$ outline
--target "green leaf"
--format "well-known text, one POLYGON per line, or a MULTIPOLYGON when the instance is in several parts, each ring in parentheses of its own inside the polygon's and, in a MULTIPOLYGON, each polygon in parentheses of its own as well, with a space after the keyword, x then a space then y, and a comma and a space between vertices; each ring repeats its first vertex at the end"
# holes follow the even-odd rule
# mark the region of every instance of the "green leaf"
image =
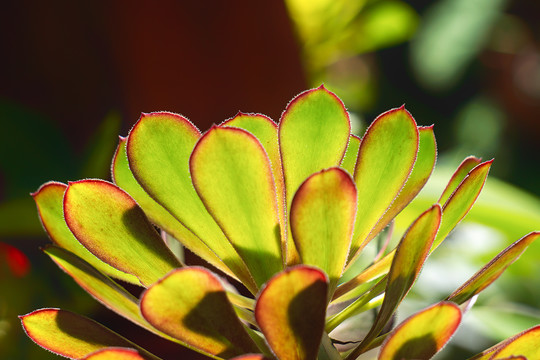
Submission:
POLYGON ((279 217, 274 182, 270 163, 265 151, 258 140, 247 131, 237 128, 226 127, 222 128, 214 126, 197 143, 190 160, 190 168, 194 187, 208 210, 244 261, 248 267, 258 287, 265 283, 269 278, 283 268, 281 248, 279 217))
POLYGON ((407 181, 399 194, 390 207, 379 221, 368 237, 368 241, 375 237, 381 231, 412 201, 424 186, 428 180, 435 166, 437 155, 437 150, 435 138, 433 131, 433 126, 427 127, 418 127, 419 133, 419 148, 417 158, 412 171, 407 181))
POLYGON ((349 138, 349 142, 343 159, 341 163, 340 167, 346 170, 351 176, 354 172, 358 155, 358 151, 360 146, 361 141, 359 137, 353 134, 351 134, 349 138))
POLYGON ((181 265, 165 244, 136 203, 130 196, 115 185, 101 180, 83 180, 69 184, 64 197, 64 214, 67 225, 80 242, 99 259, 120 270, 136 276, 144 287, 153 283, 173 269, 181 265))
POLYGON ((473 168, 459 185, 446 202, 443 207, 443 216, 441 225, 439 231, 432 247, 432 251, 436 248, 465 216, 469 211, 478 197, 484 185, 493 160, 491 160, 480 164, 473 168))
POLYGON ((247 114, 239 112, 236 116, 231 119, 225 121, 219 126, 226 126, 237 127, 248 131, 254 135, 261 143, 266 151, 271 164, 275 183, 280 223, 282 247, 282 254, 285 254, 287 237, 286 224, 285 197, 285 187, 281 160, 281 156, 279 151, 278 132, 277 124, 268 117, 261 114, 247 114))
POLYGON ((135 276, 120 271, 97 258, 91 253, 76 239, 64 220, 63 199, 67 185, 56 182, 49 182, 44 184, 32 195, 36 204, 42 224, 52 241, 59 246, 75 254, 79 257, 90 263, 93 267, 108 275, 131 283, 138 284, 139 280, 135 276))
POLYGON ((157 329, 196 348, 208 353, 221 357, 229 357, 249 353, 258 352, 257 348, 243 327, 226 295, 225 291, 219 280, 206 269, 197 267, 189 267, 175 270, 145 291, 141 298, 140 307, 143 317, 157 329))
MULTIPOLYGON (((347 111, 339 98, 322 86, 321 87, 301 93, 289 103, 281 118, 279 125, 279 141, 285 182, 287 211, 289 210, 292 202, 292 198, 303 181, 312 174, 323 169, 339 165, 344 157, 350 133, 350 123, 347 111)), ((287 263, 292 264, 298 262, 297 254, 292 239, 288 239, 287 248, 287 263)))
POLYGON ((143 356, 136 350, 129 348, 121 348, 118 347, 114 348, 107 348, 96 351, 90 354, 82 359, 80 360, 144 360, 148 359, 143 356))
POLYGON ((324 326, 328 281, 326 275, 316 268, 300 265, 288 268, 275 276, 268 282, 259 295, 255 309, 255 316, 258 324, 273 352, 281 360, 316 360, 324 326))
POLYGON ((352 353, 358 355, 368 348, 370 343, 379 335, 381 331, 390 319, 414 283, 419 274, 424 262, 428 255, 432 244, 441 222, 441 208, 439 204, 436 204, 422 214, 418 218, 409 228, 398 245, 392 263, 388 276, 384 300, 371 329, 362 342, 352 353))
POLYGON ((443 191, 438 201, 443 206, 449 198, 456 189, 472 169, 481 163, 481 159, 473 156, 468 156, 470 157, 465 158, 455 171, 447 185, 443 191))
POLYGON ((540 342, 540 326, 535 326, 499 343, 494 346, 469 359, 472 360, 501 360, 509 358, 512 359, 511 355, 517 355, 522 356, 526 359, 536 359, 540 357, 540 347, 537 346, 540 342))
POLYGON ((497 279, 506 269, 509 266, 521 256, 528 246, 540 236, 540 232, 534 232, 513 243, 500 253, 479 271, 468 280, 459 288, 450 295, 446 300, 455 302, 459 304, 463 303, 482 291, 497 279))
POLYGON ((325 272, 329 278, 329 286, 328 295, 331 297, 344 268, 351 241, 356 210, 357 195, 355 185, 350 175, 340 168, 331 168, 311 175, 300 187, 293 198, 290 218, 292 234, 303 264, 316 266, 325 272))
MULTIPOLYGON (((379 354, 378 359, 383 360, 424 359, 429 359, 440 350, 452 336, 457 329, 461 321, 461 312, 458 306, 450 302, 441 302, 419 312, 405 320, 395 329, 391 332, 382 346, 379 354)), ((348 356, 347 360, 351 360, 353 358, 348 356)))
POLYGON ((402 107, 382 114, 368 128, 361 142, 354 178, 358 191, 358 209, 349 261, 353 260, 365 244, 369 234, 399 193, 410 174, 416 159, 419 143, 419 133, 413 117, 402 107))
POLYGON ((129 167, 126 151, 126 144, 127 140, 121 138, 112 163, 112 178, 117 185, 124 190, 138 203, 150 220, 152 222, 183 244, 183 245, 206 261, 228 274, 234 277, 232 273, 216 254, 211 250, 201 240, 174 217, 164 208, 147 194, 134 177, 129 167))
POLYGON ((185 118, 179 115, 163 112, 143 114, 128 136, 126 150, 130 168, 138 182, 149 195, 166 209, 188 229, 200 239, 220 258, 242 283, 248 287, 252 292, 256 292, 257 288, 246 266, 221 229, 208 212, 194 189, 189 171, 189 158, 194 147, 201 135, 198 129, 185 118))
POLYGON ((56 354, 73 359, 78 359, 98 350, 109 347, 126 347, 135 348, 142 352, 151 359, 158 359, 121 336, 100 324, 88 318, 64 310, 56 309, 41 309, 20 317, 24 330, 30 338, 40 346, 56 354))

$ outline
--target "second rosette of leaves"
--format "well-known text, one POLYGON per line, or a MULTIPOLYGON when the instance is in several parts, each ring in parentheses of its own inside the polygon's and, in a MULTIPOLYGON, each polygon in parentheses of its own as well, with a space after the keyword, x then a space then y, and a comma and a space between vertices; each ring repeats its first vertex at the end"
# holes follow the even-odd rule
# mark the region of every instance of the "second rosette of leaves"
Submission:
MULTIPOLYGON (((383 113, 372 123, 361 140, 350 132, 349 116, 340 99, 322 87, 302 93, 289 103, 278 125, 263 114, 240 114, 203 134, 183 116, 164 112, 143 114, 126 139, 121 139, 112 167, 114 184, 101 180, 83 180, 66 184, 47 182, 34 195, 45 229, 55 244, 44 251, 99 302, 145 329, 214 358, 261 359, 265 356, 286 359, 352 359, 382 344, 379 359, 427 359, 441 349, 459 325, 462 313, 458 305, 466 302, 496 279, 539 234, 534 232, 509 247, 447 299, 415 315, 389 333, 387 327, 395 311, 415 281, 427 256, 432 252, 468 212, 482 188, 491 164, 472 157, 462 163, 437 203, 418 216, 394 250, 384 253, 346 282, 340 278, 366 247, 422 189, 436 164, 436 146, 432 127, 420 127, 403 107, 383 113), (344 321, 375 307, 381 307, 368 332, 350 348, 338 352, 330 337, 344 321), (171 237, 216 269, 220 276, 206 268, 187 266, 170 250, 171 237), (117 279, 147 288, 138 300, 113 279, 117 279), (240 282, 252 296, 242 296, 221 278, 225 275, 240 282)), ((28 335, 42 347, 69 358, 102 359, 156 359, 157 357, 89 319, 62 310, 43 309, 21 317, 28 335)), ((489 359, 514 340, 484 352, 489 359)))

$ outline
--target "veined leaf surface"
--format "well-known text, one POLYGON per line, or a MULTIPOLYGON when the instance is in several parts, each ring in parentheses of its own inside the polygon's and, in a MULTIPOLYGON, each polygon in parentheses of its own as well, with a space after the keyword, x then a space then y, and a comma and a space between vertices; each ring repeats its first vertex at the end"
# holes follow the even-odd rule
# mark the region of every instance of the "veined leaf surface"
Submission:
POLYGON ((230 357, 247 353, 257 353, 258 349, 244 329, 231 304, 219 280, 206 269, 197 267, 189 267, 175 270, 146 290, 141 297, 140 306, 141 312, 144 318, 157 329, 202 351, 221 357, 230 357))
POLYGON ((255 316, 258 324, 273 352, 281 360, 315 360, 317 355, 323 332, 326 304, 328 279, 324 273, 317 269, 303 265, 288 268, 275 276, 268 282, 259 295, 255 309, 255 316))
POLYGON ((115 185, 101 180, 82 180, 69 184, 64 197, 64 213, 67 225, 79 241, 91 252, 101 260, 122 271, 136 276, 144 286, 150 285, 173 269, 181 265, 165 244, 148 220, 141 209, 129 195, 115 185))
POLYGON ((251 134, 243 129, 227 127, 213 127, 197 143, 190 160, 190 169, 194 186, 206 207, 228 238, 249 269, 258 287, 265 283, 269 278, 283 268, 281 249, 280 228, 276 192, 270 163, 262 144, 251 134))

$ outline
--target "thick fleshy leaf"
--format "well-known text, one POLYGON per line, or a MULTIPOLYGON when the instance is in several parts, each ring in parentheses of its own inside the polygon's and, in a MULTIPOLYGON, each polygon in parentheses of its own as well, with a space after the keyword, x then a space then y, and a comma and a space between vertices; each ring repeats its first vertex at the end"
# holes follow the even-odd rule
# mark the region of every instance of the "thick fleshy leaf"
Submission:
POLYGON ((415 119, 402 107, 384 113, 377 117, 367 130, 361 142, 354 177, 358 192, 358 210, 349 260, 353 259, 365 244, 369 234, 402 189, 413 168, 417 155, 419 144, 419 134, 415 119))
POLYGON ((275 187, 270 163, 262 144, 251 134, 243 129, 227 127, 222 128, 214 126, 197 143, 190 160, 190 170, 194 186, 208 210, 219 225, 248 267, 258 287, 265 283, 269 278, 283 268, 281 249, 280 229, 275 187))
MULTIPOLYGON (((74 359, 78 359, 98 350, 109 347, 126 347, 135 348, 140 351, 144 351, 131 342, 100 324, 88 318, 64 310, 56 309, 41 309, 20 317, 24 329, 29 337, 40 346, 56 354, 74 359)), ((157 359, 146 352, 143 353, 150 358, 157 359)))
POLYGON ((369 241, 382 231, 392 220, 399 213, 412 201, 424 186, 428 180, 435 166, 437 155, 437 150, 435 138, 432 125, 428 127, 419 127, 419 148, 417 158, 412 171, 407 181, 398 196, 369 235, 368 240, 369 241))
POLYGON ((500 253, 447 298, 448 301, 452 301, 461 304, 468 300, 482 291, 497 279, 506 269, 509 266, 521 256, 521 255, 531 243, 540 237, 540 232, 534 232, 524 237, 512 244, 500 253))
POLYGON ((166 209, 188 229, 204 242, 252 292, 256 292, 257 288, 249 273, 247 268, 218 225, 206 209, 193 186, 189 169, 189 158, 194 147, 201 135, 198 129, 185 118, 179 115, 163 112, 144 114, 130 132, 128 137, 126 150, 130 168, 138 182, 148 194, 166 209))
MULTIPOLYGON (((429 359, 440 350, 448 341, 457 329, 461 321, 461 312, 458 306, 450 302, 442 302, 423 310, 410 317, 404 321, 395 329, 390 334, 382 346, 378 359, 383 360, 424 359, 429 359)), ((349 357, 346 359, 353 359, 353 357, 349 357)))
POLYGON ((248 355, 244 355, 233 358, 230 360, 271 360, 269 359, 263 355, 259 354, 246 354, 248 355))
POLYGON ((540 326, 535 326, 504 340, 501 342, 469 359, 470 360, 504 360, 510 358, 511 360, 513 355, 518 356, 522 356, 526 359, 536 359, 540 357, 540 348, 538 345, 540 342, 540 326))
POLYGON ((361 141, 359 137, 353 134, 351 134, 349 138, 349 142, 343 159, 341 163, 340 167, 346 170, 350 175, 354 174, 354 172, 358 155, 358 151, 360 146, 361 141))
POLYGON ((232 276, 231 272, 212 250, 209 249, 201 240, 174 217, 170 213, 147 194, 134 177, 129 167, 126 151, 126 146, 127 140, 121 138, 112 163, 112 177, 115 183, 132 197, 140 206, 151 221, 181 243, 190 250, 219 269, 232 276))
POLYGON ((296 193, 291 206, 291 213, 290 218, 292 235, 303 264, 316 266, 325 272, 329 278, 329 296, 331 296, 343 271, 351 242, 357 203, 356 188, 350 174, 339 168, 333 168, 313 174, 300 187, 296 193))
POLYGON ((269 281, 259 295, 255 309, 255 316, 258 324, 273 352, 281 360, 315 360, 317 355, 323 332, 326 304, 328 280, 325 274, 321 270, 303 265, 288 268, 275 276, 269 281))
POLYGON ((114 348, 106 348, 92 353, 80 360, 146 360, 147 358, 141 355, 137 350, 129 348, 121 348, 118 347, 114 348))
MULTIPOLYGON (((289 210, 292 202, 292 198, 303 181, 312 174, 326 168, 338 166, 341 162, 346 150, 350 132, 350 123, 348 114, 342 102, 337 96, 321 86, 321 87, 301 93, 289 103, 281 118, 279 125, 279 141, 285 182, 287 211, 289 210)), ((289 236, 287 246, 287 262, 290 264, 298 262, 297 254, 291 237, 289 236)))
POLYGON ((82 180, 69 184, 64 197, 64 213, 67 225, 79 241, 91 252, 101 260, 122 271, 136 276, 144 286, 148 286, 173 269, 182 266, 166 246, 141 209, 129 195, 115 185, 101 180, 82 180))
POLYGON ((76 239, 64 220, 63 199, 67 185, 56 182, 48 182, 40 187, 36 192, 32 194, 35 201, 42 224, 52 241, 59 246, 75 254, 88 262, 94 267, 104 273, 127 282, 138 284, 139 280, 134 276, 120 271, 97 258, 91 253, 76 239))
POLYGON ((490 169, 493 160, 491 160, 480 164, 473 168, 463 180, 443 206, 443 216, 441 225, 439 231, 432 247, 432 251, 438 246, 455 227, 465 216, 470 210, 480 193, 484 185, 490 169))
POLYGON ((266 151, 271 164, 275 183, 280 223, 281 230, 282 254, 285 254, 287 234, 286 228, 285 193, 285 188, 281 160, 281 156, 279 151, 278 132, 277 124, 268 117, 261 114, 247 114, 239 112, 236 116, 222 123, 220 126, 226 126, 237 127, 248 131, 256 137, 261 143, 266 151))
POLYGON ((145 291, 141 298, 140 307, 143 317, 157 329, 167 334, 207 353, 223 357, 229 357, 258 351, 256 346, 246 332, 227 297, 226 293, 219 280, 206 269, 197 267, 191 267, 175 270, 145 291))
POLYGON ((473 156, 469 156, 463 160, 454 173, 451 178, 441 195, 438 202, 443 206, 449 198, 463 180, 472 169, 481 163, 481 159, 473 156))
POLYGON ((436 204, 422 214, 418 218, 409 228, 398 245, 393 260, 388 276, 387 284, 385 292, 385 297, 376 319, 372 327, 358 348, 353 351, 360 355, 378 335, 390 319, 399 305, 411 288, 419 274, 424 262, 427 257, 436 234, 441 222, 441 208, 439 204, 436 204))

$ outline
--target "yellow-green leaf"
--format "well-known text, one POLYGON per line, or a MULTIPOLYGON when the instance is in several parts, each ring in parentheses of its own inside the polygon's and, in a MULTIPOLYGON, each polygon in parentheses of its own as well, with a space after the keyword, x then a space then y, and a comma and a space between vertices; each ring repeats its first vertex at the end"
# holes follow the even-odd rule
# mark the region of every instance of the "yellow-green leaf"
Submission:
POLYGON ((354 172, 358 155, 358 151, 360 146, 361 141, 359 137, 353 134, 351 134, 349 138, 349 142, 343 159, 341 163, 340 167, 346 170, 350 175, 354 174, 354 172))
POLYGON ((414 283, 420 272, 422 266, 429 253, 431 246, 436 235, 441 222, 441 208, 439 204, 436 204, 419 216, 417 220, 413 223, 407 231, 398 245, 389 271, 384 300, 372 327, 360 345, 352 353, 358 355, 368 348, 371 342, 379 335, 381 331, 390 319, 414 283))
POLYGON ((292 235, 303 264, 316 266, 325 272, 329 278, 329 296, 331 297, 344 268, 351 241, 356 210, 356 188, 350 174, 339 168, 331 168, 311 175, 300 187, 293 198, 290 218, 292 235))
MULTIPOLYGON (((121 336, 100 324, 88 318, 64 310, 56 309, 41 309, 20 317, 24 330, 30 338, 40 346, 56 354, 73 359, 78 359, 98 350, 109 347, 128 347, 142 350, 137 346, 121 336)), ((145 352, 148 357, 154 359, 158 359, 150 354, 145 352)))
POLYGON ((473 156, 469 156, 463 160, 454 173, 451 178, 447 185, 443 191, 438 201, 443 206, 470 171, 480 163, 481 159, 473 156))
POLYGON ((222 123, 220 126, 226 126, 237 127, 248 131, 256 137, 261 143, 266 151, 271 164, 275 183, 278 208, 280 220, 282 248, 282 254, 285 254, 287 234, 286 230, 285 189, 281 159, 279 149, 277 124, 268 117, 261 114, 247 114, 239 112, 236 116, 222 123))
POLYGON ((521 255, 531 243, 540 237, 540 232, 534 232, 524 237, 512 244, 500 253, 447 298, 448 301, 452 301, 461 304, 468 300, 482 291, 497 279, 506 269, 509 266, 521 256, 521 255))
POLYGON ((402 107, 384 113, 377 117, 367 130, 361 142, 354 177, 358 192, 358 210, 349 260, 353 259, 365 244, 369 234, 399 193, 413 169, 419 146, 419 134, 415 119, 402 107))
POLYGON ((391 332, 382 346, 378 358, 380 360, 424 359, 429 359, 440 350, 448 341, 457 329, 461 321, 461 312, 458 306, 450 302, 441 302, 413 315, 404 321, 395 329, 391 332))
POLYGON ((280 228, 276 192, 270 163, 262 144, 251 134, 243 129, 227 127, 220 128, 215 126, 206 133, 197 144, 190 159, 190 169, 194 186, 206 207, 244 261, 248 267, 258 287, 265 283, 269 278, 283 268, 281 249, 280 228))
MULTIPOLYGON (((316 172, 329 167, 339 166, 345 153, 350 133, 350 123, 348 114, 342 102, 337 96, 321 86, 321 87, 301 93, 289 103, 281 118, 279 125, 279 141, 285 182, 287 211, 289 210, 292 202, 292 198, 301 184, 307 177, 316 172)), ((287 262, 290 264, 298 262, 297 254, 294 248, 294 243, 289 236, 287 246, 287 262)))
POLYGON ((441 225, 439 231, 432 247, 432 251, 439 245, 454 228, 465 216, 470 210, 480 193, 484 185, 490 169, 493 160, 491 160, 480 164, 473 168, 463 180, 446 202, 443 207, 443 216, 441 225))
POLYGON ((121 139, 112 162, 112 177, 115 183, 132 197, 138 203, 150 220, 152 222, 179 241, 186 247, 206 261, 215 266, 229 275, 234 276, 232 273, 213 251, 192 232, 188 229, 173 216, 162 206, 149 196, 135 179, 129 167, 126 151, 126 139, 121 139))
POLYGON ((167 210, 188 229, 206 244, 252 292, 256 292, 257 288, 246 266, 228 240, 221 229, 208 212, 194 189, 189 171, 189 158, 194 147, 201 135, 198 129, 185 118, 179 115, 165 112, 157 112, 143 115, 130 132, 127 142, 126 148, 130 169, 138 182, 148 194, 167 210))
POLYGON ((469 360, 500 360, 513 359, 512 355, 517 357, 515 358, 520 360, 520 356, 525 359, 538 359, 540 356, 540 348, 538 345, 540 342, 540 326, 535 326, 504 340, 479 354, 474 356, 469 360))
POLYGON ((75 254, 88 262, 94 267, 104 273, 131 283, 138 284, 139 280, 135 276, 120 271, 97 258, 84 247, 74 236, 68 227, 64 219, 63 204, 63 198, 67 185, 57 182, 48 182, 43 185, 32 195, 35 201, 42 224, 52 241, 59 246, 75 254))
POLYGON ((145 291, 141 297, 140 306, 141 312, 144 318, 157 329, 202 351, 221 357, 230 357, 247 353, 256 353, 258 349, 245 330, 228 299, 225 291, 219 280, 206 269, 197 267, 188 267, 175 270, 145 291))
POLYGON ((147 286, 153 283, 173 269, 181 265, 165 244, 136 202, 126 193, 115 185, 101 180, 82 180, 69 184, 64 197, 64 215, 68 226, 78 240, 99 259, 120 270, 133 275, 139 279, 142 285, 147 286))
POLYGON ((275 276, 268 282, 259 295, 255 309, 255 316, 258 324, 273 352, 281 360, 315 360, 317 355, 323 332, 326 305, 328 277, 320 270, 303 265, 288 268, 275 276))
POLYGON ((96 351, 90 354, 82 359, 80 360, 146 360, 147 358, 145 357, 136 350, 135 349, 127 348, 112 347, 96 351))

